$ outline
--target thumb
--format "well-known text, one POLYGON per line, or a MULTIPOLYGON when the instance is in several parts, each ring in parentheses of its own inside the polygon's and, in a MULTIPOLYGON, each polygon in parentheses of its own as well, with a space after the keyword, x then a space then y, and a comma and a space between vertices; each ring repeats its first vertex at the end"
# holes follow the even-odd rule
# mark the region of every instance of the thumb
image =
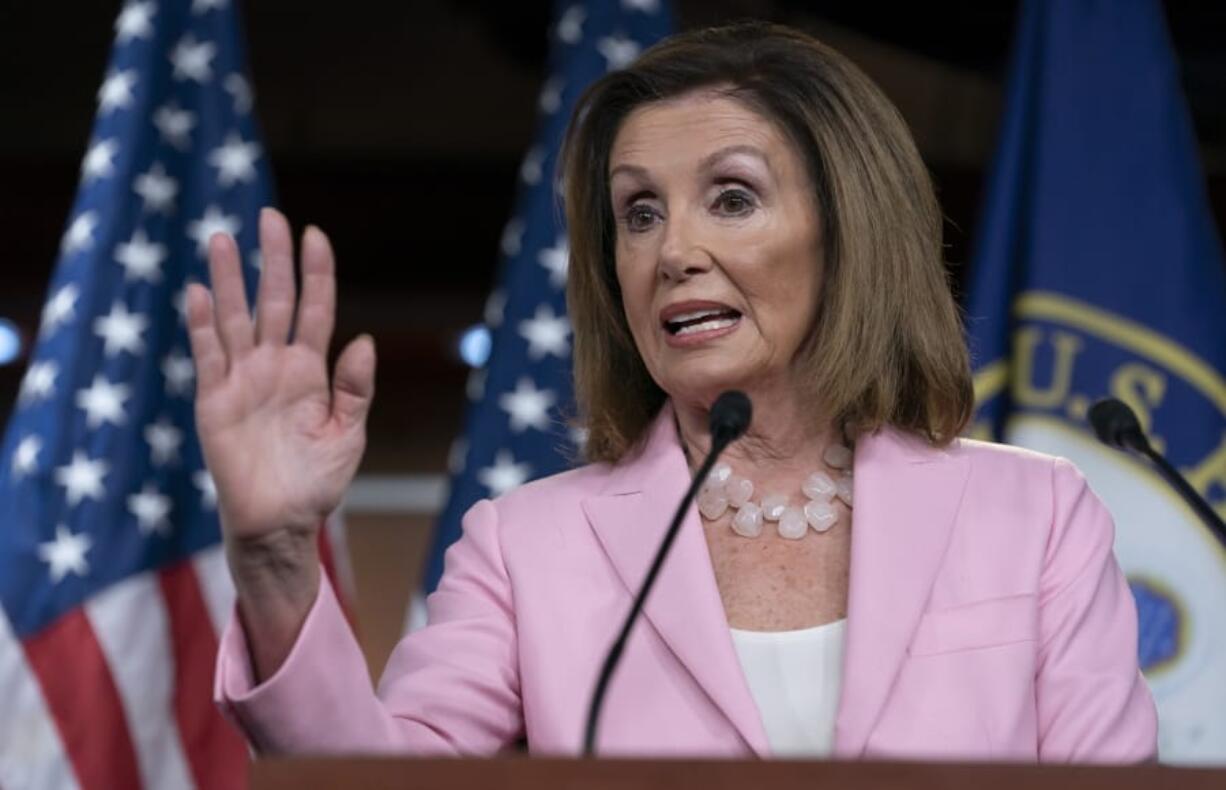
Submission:
POLYGON ((333 378, 332 405, 332 416, 344 429, 363 423, 370 408, 374 393, 376 358, 374 340, 368 335, 361 335, 346 346, 337 361, 333 378))

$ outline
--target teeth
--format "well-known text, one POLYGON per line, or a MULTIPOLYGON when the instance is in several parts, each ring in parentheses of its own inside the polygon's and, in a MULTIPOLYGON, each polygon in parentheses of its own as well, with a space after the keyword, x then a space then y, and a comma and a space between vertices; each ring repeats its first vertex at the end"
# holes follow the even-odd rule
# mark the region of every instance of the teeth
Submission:
POLYGON ((669 319, 668 323, 679 323, 698 319, 710 315, 717 315, 728 312, 728 310, 720 309, 708 309, 677 315, 669 319))
POLYGON ((685 326, 677 330, 675 334, 678 336, 695 333, 716 330, 729 327, 736 323, 738 319, 732 318, 721 318, 685 326))

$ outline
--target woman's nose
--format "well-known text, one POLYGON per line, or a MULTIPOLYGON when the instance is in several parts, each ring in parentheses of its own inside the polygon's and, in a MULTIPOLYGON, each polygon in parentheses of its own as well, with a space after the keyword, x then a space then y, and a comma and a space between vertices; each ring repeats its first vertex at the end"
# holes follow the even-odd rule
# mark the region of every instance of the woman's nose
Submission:
POLYGON ((658 270, 662 279, 679 282, 696 275, 710 270, 712 263, 709 253, 701 243, 694 229, 683 219, 678 219, 675 214, 665 225, 663 242, 659 250, 658 270))

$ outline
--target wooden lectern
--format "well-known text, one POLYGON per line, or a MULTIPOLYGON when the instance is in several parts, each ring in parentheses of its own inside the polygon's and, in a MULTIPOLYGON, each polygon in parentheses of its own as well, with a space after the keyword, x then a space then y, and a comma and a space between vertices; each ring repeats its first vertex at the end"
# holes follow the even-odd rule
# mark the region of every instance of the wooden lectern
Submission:
POLYGON ((590 760, 550 758, 502 757, 490 759, 354 758, 348 759, 261 759, 252 764, 250 790, 301 790, 305 788, 361 788, 365 790, 495 790, 551 790, 556 787, 570 790, 795 790, 817 788, 836 790, 1018 790, 1026 788, 1045 790, 1226 790, 1226 769, 1177 768, 1155 765, 1112 767, 941 763, 672 760, 590 760))

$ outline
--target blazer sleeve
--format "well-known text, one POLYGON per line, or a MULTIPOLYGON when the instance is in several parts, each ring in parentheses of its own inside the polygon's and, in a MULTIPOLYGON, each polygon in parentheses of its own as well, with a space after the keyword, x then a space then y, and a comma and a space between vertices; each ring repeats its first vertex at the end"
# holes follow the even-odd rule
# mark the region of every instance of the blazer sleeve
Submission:
POLYGON ((1040 584, 1039 613, 1040 639, 1036 683, 1040 759, 1044 761, 1127 762, 1151 760, 1156 754, 1157 722, 1154 701, 1137 664, 1137 616, 1134 600, 1113 553, 1114 525, 1106 508, 1091 491, 1079 471, 1068 460, 1055 459, 1052 470, 1053 517, 1040 584))
POLYGON ((497 512, 490 501, 479 502, 464 516, 462 537, 447 551, 440 588, 427 599, 428 625, 402 639, 390 658, 377 692, 372 686, 364 658, 325 575, 321 574, 321 590, 287 659, 272 677, 255 686, 245 639, 238 617, 232 616, 220 646, 214 695, 225 713, 237 723, 257 750, 268 753, 332 753, 391 752, 437 755, 488 755, 522 736, 515 623, 508 576, 502 560, 497 512))

